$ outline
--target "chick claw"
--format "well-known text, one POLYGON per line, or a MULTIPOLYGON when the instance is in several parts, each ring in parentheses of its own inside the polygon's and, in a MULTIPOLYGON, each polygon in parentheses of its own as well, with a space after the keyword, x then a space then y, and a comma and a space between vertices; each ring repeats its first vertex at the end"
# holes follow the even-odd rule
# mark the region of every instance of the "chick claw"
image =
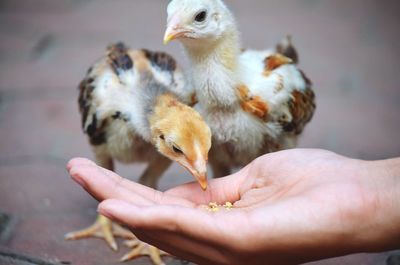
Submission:
POLYGON ((131 239, 135 238, 133 234, 129 231, 114 223, 107 218, 103 216, 99 215, 96 220, 94 224, 87 228, 74 232, 67 233, 65 236, 65 240, 77 240, 92 237, 101 238, 105 239, 105 240, 112 250, 116 251, 118 250, 118 246, 116 242, 114 236, 119 237, 127 239, 131 239))
POLYGON ((125 262, 142 256, 149 256, 153 263, 153 264, 158 265, 164 265, 166 264, 162 261, 161 256, 169 256, 169 254, 161 250, 157 249, 157 248, 146 243, 140 241, 136 238, 134 239, 123 242, 125 246, 133 249, 132 251, 128 253, 120 259, 121 262, 125 262))

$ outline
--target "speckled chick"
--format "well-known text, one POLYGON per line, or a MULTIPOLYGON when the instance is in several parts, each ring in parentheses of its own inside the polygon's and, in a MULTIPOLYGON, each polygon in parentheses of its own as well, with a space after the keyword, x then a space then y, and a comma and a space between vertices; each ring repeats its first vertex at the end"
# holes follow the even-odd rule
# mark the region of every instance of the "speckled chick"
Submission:
MULTIPOLYGON (((166 53, 143 50, 135 50, 127 48, 124 44, 119 43, 109 47, 106 55, 99 59, 88 71, 86 76, 79 86, 79 108, 82 120, 82 127, 89 140, 91 146, 95 155, 96 162, 101 166, 110 170, 114 170, 114 160, 124 163, 145 162, 148 166, 139 179, 140 183, 156 189, 159 178, 168 169, 173 160, 188 170, 205 190, 207 186, 207 165, 208 155, 211 145, 211 133, 210 129, 198 112, 188 105, 194 104, 194 92, 185 88, 185 79, 175 60, 166 53)), ((137 240, 131 233, 114 223, 104 216, 99 215, 95 223, 88 228, 67 234, 66 239, 72 240, 90 237, 97 237, 104 238, 113 251, 118 249, 115 237, 121 237, 134 240, 128 242, 128 246, 135 247, 120 260, 125 261, 144 255, 150 257, 154 264, 160 265, 164 264, 160 256, 166 253, 137 240)))
POLYGON ((107 55, 99 60, 94 66, 90 68, 85 79, 80 84, 79 106, 82 118, 82 128, 87 135, 96 157, 96 161, 102 166, 113 170, 113 160, 125 163, 148 162, 148 168, 138 181, 143 184, 156 188, 157 180, 169 166, 172 160, 177 162, 185 168, 205 187, 206 183, 206 168, 209 150, 211 146, 211 136, 210 129, 197 111, 187 105, 192 103, 193 91, 186 90, 184 77, 173 58, 167 54, 145 50, 131 50, 120 43, 109 47, 107 55))

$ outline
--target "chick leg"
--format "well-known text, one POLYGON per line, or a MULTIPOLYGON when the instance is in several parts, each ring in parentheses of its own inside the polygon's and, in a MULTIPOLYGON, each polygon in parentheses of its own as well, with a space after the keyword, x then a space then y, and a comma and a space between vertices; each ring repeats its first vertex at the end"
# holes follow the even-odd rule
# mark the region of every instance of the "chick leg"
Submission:
POLYGON ((116 251, 118 250, 118 246, 115 240, 115 236, 120 237, 127 239, 131 239, 135 237, 131 232, 114 223, 110 220, 104 216, 98 215, 96 220, 94 224, 93 224, 87 228, 77 231, 68 233, 64 236, 66 240, 76 240, 93 237, 100 238, 105 240, 112 250, 116 251))
POLYGON ((172 163, 172 161, 163 156, 157 154, 149 163, 148 166, 139 179, 139 183, 146 186, 150 187, 154 189, 157 189, 159 179, 162 176, 172 163))
POLYGON ((230 175, 231 171, 231 169, 228 163, 226 162, 230 160, 230 157, 225 153, 227 152, 221 152, 221 149, 224 150, 224 146, 213 146, 210 151, 209 154, 209 163, 211 167, 213 174, 213 178, 219 178, 224 177, 230 175))
MULTIPOLYGON (((122 257, 120 261, 124 262, 143 256, 149 256, 152 261, 155 265, 164 265, 161 256, 168 255, 167 253, 156 248, 135 238, 127 241, 123 245, 133 249, 122 257)), ((139 179, 139 183, 153 188, 157 188, 158 181, 164 172, 168 169, 172 162, 168 159, 160 155, 156 155, 149 163, 147 168, 139 179)))
POLYGON ((213 173, 213 177, 215 178, 219 178, 224 177, 230 175, 231 172, 230 167, 225 165, 216 163, 211 163, 210 161, 210 165, 213 173))
MULTIPOLYGON (((102 215, 98 215, 95 223, 87 228, 77 231, 68 233, 64 236, 66 240, 76 240, 93 237, 100 238, 104 239, 113 251, 118 251, 118 246, 116 242, 115 237, 121 237, 127 239, 131 239, 135 236, 129 231, 114 223, 110 220, 102 215)), ((101 166, 110 170, 114 170, 114 166, 112 158, 108 156, 102 147, 98 147, 93 150, 96 156, 96 162, 101 166)))
POLYGON ((121 262, 125 262, 143 256, 149 256, 153 263, 153 264, 158 265, 164 265, 165 263, 163 262, 161 257, 169 255, 169 254, 152 246, 140 241, 136 238, 136 239, 129 240, 124 242, 124 245, 129 248, 132 248, 132 251, 129 252, 120 259, 121 262))

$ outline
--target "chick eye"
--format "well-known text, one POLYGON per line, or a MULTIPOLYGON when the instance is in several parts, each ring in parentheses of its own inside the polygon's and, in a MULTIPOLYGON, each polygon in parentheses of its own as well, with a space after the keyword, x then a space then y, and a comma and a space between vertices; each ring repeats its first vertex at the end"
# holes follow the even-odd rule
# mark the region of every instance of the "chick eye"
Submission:
POLYGON ((183 151, 177 147, 175 146, 173 146, 173 151, 178 154, 183 154, 183 151))
POLYGON ((165 139, 164 135, 160 135, 159 138, 163 140, 165 140, 165 139))
POLYGON ((198 13, 195 17, 195 21, 198 22, 202 22, 206 19, 207 15, 207 12, 206 11, 202 11, 198 13))

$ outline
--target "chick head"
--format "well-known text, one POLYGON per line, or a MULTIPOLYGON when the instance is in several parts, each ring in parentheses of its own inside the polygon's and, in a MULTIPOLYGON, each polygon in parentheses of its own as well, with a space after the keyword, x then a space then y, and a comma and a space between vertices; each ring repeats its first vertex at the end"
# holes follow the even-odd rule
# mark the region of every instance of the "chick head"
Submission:
POLYGON ((192 108, 179 102, 175 97, 169 94, 166 94, 159 97, 154 112, 150 118, 152 141, 159 152, 170 159, 178 163, 189 171, 194 176, 201 186, 204 191, 207 187, 207 169, 208 153, 211 147, 211 130, 199 113, 192 108))
POLYGON ((216 41, 220 38, 231 28, 235 28, 235 24, 233 16, 224 3, 220 0, 172 0, 168 6, 168 15, 167 28, 164 39, 164 44, 166 44, 172 40, 177 39, 184 43, 201 45, 205 42, 209 42, 216 41))

